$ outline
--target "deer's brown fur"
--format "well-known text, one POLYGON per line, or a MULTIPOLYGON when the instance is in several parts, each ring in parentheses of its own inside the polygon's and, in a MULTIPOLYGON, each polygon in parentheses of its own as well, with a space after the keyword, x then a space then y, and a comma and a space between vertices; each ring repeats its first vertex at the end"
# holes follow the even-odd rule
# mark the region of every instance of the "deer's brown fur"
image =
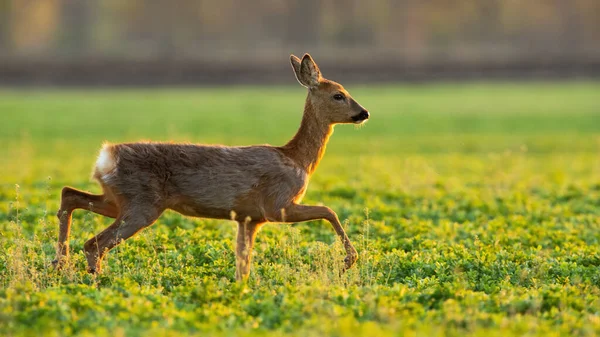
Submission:
POLYGON ((266 222, 298 222, 319 219, 325 219, 330 222, 344 244, 347 254, 344 267, 349 268, 356 262, 357 254, 334 212, 326 206, 308 206, 299 204, 306 191, 309 179, 323 156, 327 142, 333 131, 333 125, 339 123, 361 123, 369 117, 368 112, 353 99, 340 84, 322 78, 317 66, 309 55, 305 54, 302 60, 292 55, 291 62, 298 81, 308 89, 303 118, 297 133, 288 143, 280 147, 266 145, 235 147, 212 145, 180 144, 145 142, 118 144, 106 144, 102 147, 93 174, 102 186, 103 195, 93 195, 67 187, 63 189, 60 209, 58 213, 60 224, 56 264, 61 265, 68 255, 68 240, 71 222, 71 214, 74 209, 86 209, 115 219, 114 223, 84 245, 90 272, 99 272, 101 260, 109 249, 153 223, 167 208, 189 216, 234 220, 238 222, 238 234, 236 251, 237 263, 236 279, 241 280, 248 278, 250 267, 250 256, 257 230, 266 222))

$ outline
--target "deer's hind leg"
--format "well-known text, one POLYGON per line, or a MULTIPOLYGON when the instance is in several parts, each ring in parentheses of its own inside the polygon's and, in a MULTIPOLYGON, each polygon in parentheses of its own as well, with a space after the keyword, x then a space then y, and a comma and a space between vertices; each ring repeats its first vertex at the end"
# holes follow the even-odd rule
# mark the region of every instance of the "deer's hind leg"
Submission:
POLYGON ((69 187, 63 187, 61 195, 61 205, 57 215, 59 222, 59 231, 57 247, 56 258, 52 263, 59 268, 67 259, 69 255, 69 240, 72 218, 72 212, 76 209, 83 209, 112 218, 117 218, 119 211, 118 206, 104 195, 96 195, 88 193, 69 187))
POLYGON ((88 262, 88 272, 93 273, 99 273, 101 269, 101 262, 107 252, 125 240, 129 238, 138 232, 154 223, 157 218, 161 215, 164 209, 150 205, 138 203, 130 203, 122 206, 120 214, 116 219, 114 223, 84 244, 84 252, 88 262))

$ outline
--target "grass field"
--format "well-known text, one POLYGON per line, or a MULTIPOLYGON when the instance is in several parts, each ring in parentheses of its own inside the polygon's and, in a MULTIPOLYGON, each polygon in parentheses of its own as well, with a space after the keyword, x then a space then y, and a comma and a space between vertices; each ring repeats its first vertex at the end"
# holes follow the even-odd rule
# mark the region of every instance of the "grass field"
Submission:
POLYGON ((0 335, 177 336, 197 335, 288 336, 511 336, 600 335, 600 82, 556 83, 489 84, 481 83, 348 88, 355 98, 373 113, 366 127, 337 126, 324 159, 311 182, 304 204, 326 204, 337 212, 360 255, 356 267, 340 277, 336 271, 344 255, 331 227, 325 222, 265 226, 258 236, 251 277, 246 286, 236 285, 233 246, 236 228, 232 222, 186 218, 169 211, 154 225, 112 251, 104 262, 104 273, 97 277, 86 275, 82 244, 110 223, 110 219, 82 211, 74 212, 71 246, 73 266, 59 272, 48 267, 54 256, 60 188, 65 184, 98 193, 99 188, 89 177, 100 143, 151 139, 244 145, 259 143, 282 144, 293 135, 300 121, 305 94, 300 87, 266 88, 137 90, 0 90, 0 335))

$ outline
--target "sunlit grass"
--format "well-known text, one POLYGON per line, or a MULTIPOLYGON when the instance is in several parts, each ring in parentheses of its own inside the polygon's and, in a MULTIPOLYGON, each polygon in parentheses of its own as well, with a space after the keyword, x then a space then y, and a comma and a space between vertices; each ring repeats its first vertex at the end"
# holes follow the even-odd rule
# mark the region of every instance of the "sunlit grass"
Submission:
POLYGON ((594 335, 600 333, 600 118, 599 84, 593 83, 526 83, 522 84, 457 84, 347 88, 371 112, 372 118, 364 127, 337 126, 325 158, 312 180, 304 204, 325 204, 337 212, 360 255, 357 266, 342 276, 337 272, 345 254, 328 223, 318 221, 290 226, 266 225, 258 235, 251 277, 246 287, 235 284, 234 225, 227 221, 186 218, 169 211, 154 225, 109 253, 102 275, 95 277, 85 273, 85 259, 81 251, 84 242, 112 222, 104 217, 81 211, 74 212, 71 246, 72 264, 60 273, 49 268, 54 255, 60 187, 67 185, 99 193, 99 188, 90 178, 91 167, 101 143, 145 139, 245 145, 260 143, 283 144, 297 130, 305 94, 299 87, 265 88, 75 91, 0 91, 0 100, 0 284, 0 335, 197 335, 341 336, 444 335, 511 336, 594 335))

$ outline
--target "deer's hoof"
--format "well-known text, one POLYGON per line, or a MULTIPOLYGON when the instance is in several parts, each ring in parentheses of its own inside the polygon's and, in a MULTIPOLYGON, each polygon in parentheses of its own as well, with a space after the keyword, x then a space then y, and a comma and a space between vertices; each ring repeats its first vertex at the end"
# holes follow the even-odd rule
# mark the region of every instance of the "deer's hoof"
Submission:
POLYGON ((345 268, 346 270, 351 268, 356 262, 358 258, 358 254, 356 253, 352 253, 354 254, 349 254, 344 258, 344 262, 345 268))
POLYGON ((60 270, 66 265, 67 259, 68 258, 62 257, 60 258, 58 258, 52 261, 52 265, 54 269, 59 270, 60 270))

